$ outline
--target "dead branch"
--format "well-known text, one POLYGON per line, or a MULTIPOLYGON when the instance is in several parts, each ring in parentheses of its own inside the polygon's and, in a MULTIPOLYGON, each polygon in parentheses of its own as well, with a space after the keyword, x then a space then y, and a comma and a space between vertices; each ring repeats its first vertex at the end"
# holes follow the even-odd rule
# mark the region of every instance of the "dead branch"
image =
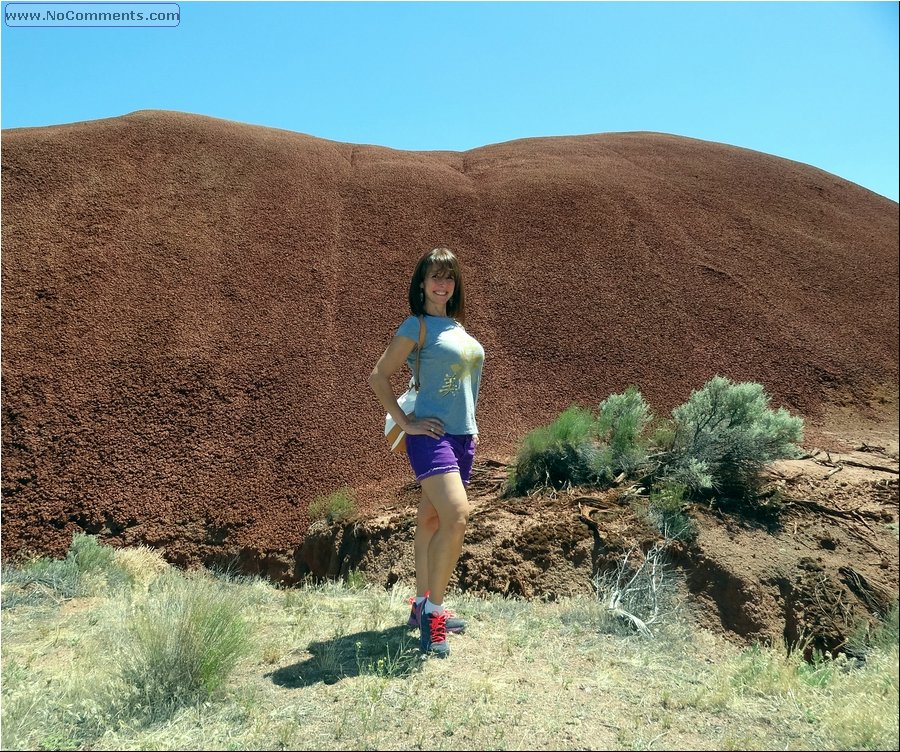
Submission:
POLYGON ((900 474, 900 468, 896 468, 880 465, 874 465, 865 463, 861 463, 853 460, 845 459, 840 461, 842 464, 867 469, 894 474, 900 474))
POLYGON ((801 499, 791 498, 788 504, 796 505, 811 511, 850 520, 856 519, 860 516, 864 516, 877 521, 881 519, 880 514, 863 510, 846 510, 834 507, 830 507, 810 499, 801 499))
POLYGON ((595 534, 599 535, 600 531, 598 524, 588 516, 583 514, 579 514, 578 519, 589 527, 595 534))
POLYGON ((892 599, 886 590, 868 581, 864 575, 849 566, 842 566, 837 569, 844 582, 855 595, 861 599, 871 613, 883 617, 889 610, 892 599))
POLYGON ((863 452, 867 452, 878 453, 886 455, 886 448, 881 446, 870 445, 864 442, 863 442, 861 446, 856 448, 855 451, 863 452))
POLYGON ((491 459, 482 459, 484 460, 479 460, 477 464, 489 467, 507 469, 508 465, 507 463, 491 459))
POLYGON ((900 474, 900 468, 889 467, 884 465, 877 465, 866 463, 862 463, 848 458, 844 458, 833 461, 829 453, 827 460, 814 460, 815 463, 823 466, 836 468, 825 477, 829 477, 840 470, 844 465, 894 474, 900 474))
POLYGON ((572 501, 578 504, 580 510, 583 504, 586 504, 598 509, 609 509, 614 505, 604 498, 583 495, 572 498, 572 501))
POLYGON ((665 544, 656 543, 646 554, 642 563, 633 573, 629 573, 628 562, 637 549, 636 545, 627 550, 622 560, 618 563, 614 579, 598 580, 596 584, 598 591, 603 597, 606 607, 612 614, 629 623, 644 637, 653 637, 650 627, 660 619, 661 594, 665 571, 663 556, 665 544), (643 618, 633 613, 634 609, 629 603, 648 607, 650 614, 643 618))
POLYGON ((847 526, 847 530, 856 537, 881 556, 886 556, 886 552, 875 544, 870 541, 869 537, 859 532, 853 524, 847 526))
POLYGON ((790 485, 796 482, 803 477, 803 473, 801 472, 792 475, 788 475, 771 467, 768 471, 770 475, 783 481, 787 484, 790 485))

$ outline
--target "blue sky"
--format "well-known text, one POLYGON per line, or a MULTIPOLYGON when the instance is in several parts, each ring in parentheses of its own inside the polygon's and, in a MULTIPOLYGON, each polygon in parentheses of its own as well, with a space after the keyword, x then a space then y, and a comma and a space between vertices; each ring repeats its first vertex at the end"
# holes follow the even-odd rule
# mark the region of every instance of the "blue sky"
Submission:
POLYGON ((736 145, 811 164, 898 201, 898 4, 894 2, 799 2, 795 3, 667 2, 448 2, 181 2, 181 21, 175 28, 20 28, 2 24, 1 128, 47 125, 116 116, 140 109, 177 110, 295 131, 343 142, 375 144, 410 150, 461 150, 526 137, 625 131, 656 131, 736 145))

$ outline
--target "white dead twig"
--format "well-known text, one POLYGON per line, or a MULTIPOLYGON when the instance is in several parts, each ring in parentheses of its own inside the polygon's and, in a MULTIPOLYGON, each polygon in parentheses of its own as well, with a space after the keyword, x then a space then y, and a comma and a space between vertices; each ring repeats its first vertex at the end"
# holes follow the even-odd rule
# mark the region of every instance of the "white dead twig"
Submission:
POLYGON ((630 572, 628 562, 637 549, 636 545, 627 551, 624 557, 617 565, 614 576, 608 575, 604 578, 598 577, 596 584, 598 595, 608 611, 617 617, 631 624, 642 636, 650 638, 654 635, 649 627, 660 620, 666 565, 664 553, 666 543, 656 543, 646 554, 643 560, 634 572, 630 572))

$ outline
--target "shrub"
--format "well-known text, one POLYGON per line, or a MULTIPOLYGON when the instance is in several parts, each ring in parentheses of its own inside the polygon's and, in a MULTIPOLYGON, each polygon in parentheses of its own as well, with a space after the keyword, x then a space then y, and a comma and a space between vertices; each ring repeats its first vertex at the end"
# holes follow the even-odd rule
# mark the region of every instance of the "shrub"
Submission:
POLYGON ((348 589, 355 590, 364 590, 368 584, 364 573, 358 569, 350 568, 346 575, 346 582, 348 589))
POLYGON ((774 459, 797 456, 797 443, 802 440, 803 421, 782 409, 775 411, 769 410, 769 399, 760 384, 752 382, 736 383, 717 375, 700 389, 693 392, 687 402, 674 410, 675 434, 671 450, 665 462, 664 475, 692 491, 716 491, 730 498, 750 497, 759 490, 764 465, 774 459))
POLYGON ((241 614, 242 605, 238 592, 222 583, 199 575, 184 576, 173 570, 163 574, 154 583, 145 601, 137 605, 126 625, 132 642, 125 651, 121 675, 134 691, 135 713, 142 712, 155 719, 166 717, 182 706, 204 701, 216 693, 224 684, 239 659, 249 648, 248 628, 241 614))
POLYGON ((21 604, 32 605, 49 601, 56 601, 93 594, 107 588, 118 588, 131 584, 132 579, 128 571, 117 562, 115 549, 100 543, 95 536, 78 532, 74 535, 65 559, 35 558, 19 566, 3 566, 3 583, 9 588, 3 598, 3 608, 9 608, 21 604))
POLYGON ((507 493, 514 495, 526 494, 533 490, 545 488, 562 489, 585 483, 595 482, 598 478, 598 464, 599 454, 593 439, 596 421, 590 411, 577 406, 571 406, 557 417, 553 423, 535 429, 526 435, 507 482, 507 493))
POLYGON ((354 514, 356 510, 356 501, 350 489, 344 488, 325 496, 319 496, 309 505, 308 512, 312 519, 326 519, 329 524, 346 519, 354 514))
POLYGON ((3 589, 2 608, 7 609, 22 605, 34 605, 73 598, 81 594, 82 588, 81 574, 72 562, 65 560, 57 560, 41 557, 17 566, 4 564, 2 573, 3 589))
POLYGON ((682 486, 689 492, 706 491, 715 488, 715 479, 707 462, 693 457, 687 457, 683 456, 674 460, 668 468, 664 482, 682 486))
POLYGON ((75 533, 67 555, 67 560, 72 562, 77 570, 84 575, 91 574, 104 578, 109 586, 116 587, 132 584, 132 577, 129 571, 118 561, 115 548, 101 543, 95 536, 79 533, 75 533))
POLYGON ((598 418, 596 424, 596 432, 601 442, 600 469, 602 475, 611 480, 623 472, 630 475, 646 464, 648 457, 648 442, 645 436, 646 431, 653 418, 648 406, 639 391, 634 387, 629 387, 624 393, 611 395, 600 404, 598 418))
POLYGON ((695 539, 698 532, 696 522, 684 511, 688 505, 686 498, 686 487, 677 483, 661 483, 651 489, 647 506, 647 517, 666 539, 687 541, 695 539))

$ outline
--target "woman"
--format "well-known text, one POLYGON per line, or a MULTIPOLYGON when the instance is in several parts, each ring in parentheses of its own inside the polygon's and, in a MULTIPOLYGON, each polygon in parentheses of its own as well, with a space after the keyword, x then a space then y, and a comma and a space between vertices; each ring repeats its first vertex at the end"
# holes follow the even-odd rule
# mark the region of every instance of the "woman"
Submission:
POLYGON ((372 371, 369 382, 375 394, 406 435, 407 455, 422 492, 418 509, 415 541, 416 593, 409 624, 419 626, 421 650, 446 658, 450 651, 446 633, 464 631, 465 624, 443 608, 444 594, 461 552, 469 508, 466 491, 479 438, 475 417, 484 352, 478 341, 466 333, 464 288, 459 263, 452 251, 439 247, 420 257, 411 279, 408 298, 411 315, 405 320, 372 371), (425 324, 425 340, 419 356, 419 386, 415 412, 406 416, 399 407, 391 386, 391 377, 406 363, 413 371, 421 318, 425 324))

